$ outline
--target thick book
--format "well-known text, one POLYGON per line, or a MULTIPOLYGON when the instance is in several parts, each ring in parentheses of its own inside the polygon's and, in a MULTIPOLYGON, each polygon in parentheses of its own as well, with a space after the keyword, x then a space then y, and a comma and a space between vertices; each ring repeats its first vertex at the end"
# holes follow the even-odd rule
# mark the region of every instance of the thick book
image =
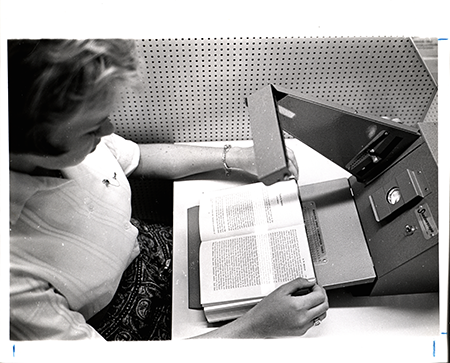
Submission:
POLYGON ((222 190, 207 192, 202 195, 199 207, 200 250, 199 257, 200 302, 209 323, 234 319, 242 315, 279 286, 298 277, 302 277, 315 282, 315 275, 302 213, 297 184, 295 180, 287 180, 267 186, 260 182, 222 190))

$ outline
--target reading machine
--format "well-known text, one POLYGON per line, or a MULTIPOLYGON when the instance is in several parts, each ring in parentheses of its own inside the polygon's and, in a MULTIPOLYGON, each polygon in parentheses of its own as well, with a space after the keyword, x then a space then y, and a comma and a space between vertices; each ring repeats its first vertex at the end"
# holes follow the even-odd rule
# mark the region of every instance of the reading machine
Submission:
POLYGON ((352 177, 298 187, 309 243, 318 282, 326 288, 334 288, 352 286, 356 294, 371 295, 381 295, 438 291, 438 179, 437 156, 437 123, 419 123, 418 129, 382 118, 376 117, 274 85, 269 85, 250 95, 247 100, 259 179, 267 185, 284 179, 288 171, 284 145, 284 132, 296 138, 349 172, 352 177))

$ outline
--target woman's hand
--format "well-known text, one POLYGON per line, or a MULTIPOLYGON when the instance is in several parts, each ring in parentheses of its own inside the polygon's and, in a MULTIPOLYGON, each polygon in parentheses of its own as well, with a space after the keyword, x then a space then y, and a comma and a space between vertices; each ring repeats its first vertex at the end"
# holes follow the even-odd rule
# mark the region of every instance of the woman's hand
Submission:
POLYGON ((290 149, 286 147, 286 155, 288 159, 288 168, 291 175, 292 176, 297 180, 298 178, 298 166, 294 152, 290 149))
POLYGON ((283 336, 301 336, 314 325, 315 318, 322 320, 326 317, 326 312, 328 309, 328 300, 324 289, 318 285, 301 278, 298 278, 280 287, 265 298, 245 315, 241 318, 246 325, 251 328, 250 337, 261 338, 283 336), (308 294, 300 296, 295 296, 296 291, 305 288, 309 288, 312 290, 308 294))
MULTIPOLYGON (((255 162, 255 158, 254 149, 251 145, 251 147, 232 147, 228 152, 226 158, 227 163, 230 168, 234 168, 242 170, 245 172, 254 176, 257 176, 257 172, 255 162)), ((290 149, 286 147, 286 154, 288 161, 288 168, 291 176, 298 180, 298 166, 294 152, 290 149)))
POLYGON ((327 295, 324 289, 318 285, 302 278, 298 278, 281 286, 266 297, 244 315, 228 324, 221 327, 213 331, 195 338, 260 338, 277 337, 300 336, 304 334, 313 326, 316 319, 324 320, 326 316, 326 312, 329 308, 327 295), (304 288, 311 289, 306 295, 296 296, 296 292, 304 288))

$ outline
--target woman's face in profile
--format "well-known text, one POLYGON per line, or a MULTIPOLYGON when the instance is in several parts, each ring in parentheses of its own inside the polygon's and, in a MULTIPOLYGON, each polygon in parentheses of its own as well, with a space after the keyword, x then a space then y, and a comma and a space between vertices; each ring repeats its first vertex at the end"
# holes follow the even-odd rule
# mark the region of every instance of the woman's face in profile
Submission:
POLYGON ((79 164, 92 152, 93 152, 100 141, 101 137, 108 135, 114 132, 114 126, 110 121, 109 116, 113 110, 112 106, 110 107, 104 107, 96 109, 82 109, 71 117, 56 124, 49 136, 49 142, 54 146, 68 151, 58 156, 34 156, 39 164, 40 167, 51 170, 58 170, 79 164))

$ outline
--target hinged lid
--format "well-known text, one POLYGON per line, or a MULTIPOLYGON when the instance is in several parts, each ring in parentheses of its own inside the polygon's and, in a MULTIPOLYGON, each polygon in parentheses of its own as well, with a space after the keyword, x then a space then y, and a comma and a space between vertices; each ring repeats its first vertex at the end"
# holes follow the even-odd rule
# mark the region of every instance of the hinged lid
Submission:
MULTIPOLYGON (((280 128, 314 149, 355 176, 358 181, 366 183, 380 174, 421 135, 419 131, 411 127, 396 123, 382 118, 360 113, 350 108, 325 101, 274 85, 268 85, 248 98, 249 110, 258 110, 269 107, 267 100, 271 100, 270 105, 278 119, 274 121, 274 117, 264 119, 256 118, 250 111, 250 117, 252 132, 267 129, 267 123, 278 123, 280 128)), ((254 138, 256 152, 266 149, 270 146, 258 147, 258 140, 254 138)))

